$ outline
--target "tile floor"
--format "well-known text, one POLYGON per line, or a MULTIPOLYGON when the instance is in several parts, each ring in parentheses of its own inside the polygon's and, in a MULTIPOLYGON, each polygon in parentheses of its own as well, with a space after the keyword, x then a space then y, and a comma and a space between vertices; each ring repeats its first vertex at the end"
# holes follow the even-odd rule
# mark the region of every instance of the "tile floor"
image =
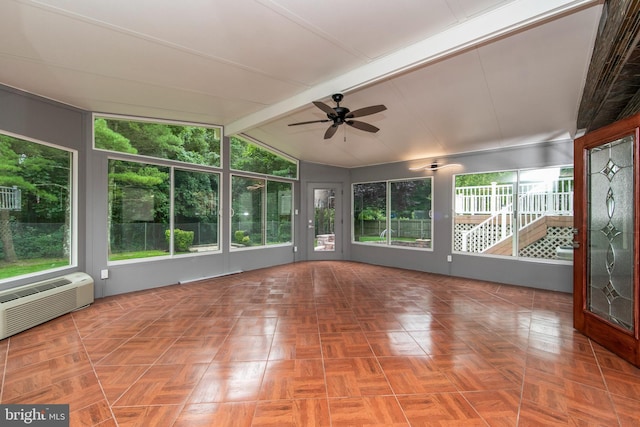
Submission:
POLYGON ((0 341, 1 403, 70 403, 71 426, 554 426, 640 426, 640 371, 573 330, 570 295, 349 262, 310 262, 280 266, 216 279, 99 299, 90 307, 0 341))

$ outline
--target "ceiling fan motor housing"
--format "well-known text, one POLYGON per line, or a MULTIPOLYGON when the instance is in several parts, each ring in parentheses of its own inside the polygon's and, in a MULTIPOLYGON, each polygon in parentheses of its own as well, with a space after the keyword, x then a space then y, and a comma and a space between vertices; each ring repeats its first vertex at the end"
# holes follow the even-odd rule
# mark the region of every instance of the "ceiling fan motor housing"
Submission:
POLYGON ((333 115, 327 114, 328 118, 332 119, 334 122, 339 124, 344 123, 346 115, 351 111, 349 109, 345 107, 341 107, 337 106, 338 107, 334 107, 335 115, 333 115))

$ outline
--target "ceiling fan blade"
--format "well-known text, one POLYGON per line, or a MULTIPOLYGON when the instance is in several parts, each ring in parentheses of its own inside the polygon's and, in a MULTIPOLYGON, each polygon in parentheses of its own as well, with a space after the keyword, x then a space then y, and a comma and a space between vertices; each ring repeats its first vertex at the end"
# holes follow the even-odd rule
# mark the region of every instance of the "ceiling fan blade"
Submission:
POLYGON ((376 105, 372 106, 366 107, 349 112, 345 117, 350 118, 360 117, 377 113, 386 110, 386 106, 382 105, 376 105))
POLYGON ((336 133, 338 126, 338 124, 332 124, 327 130, 324 135, 324 139, 329 139, 336 133))
POLYGON ((370 124, 363 122, 351 120, 347 120, 349 121, 345 121, 346 124, 358 129, 369 132, 373 132, 374 133, 380 130, 376 127, 370 124))
POLYGON ((324 103, 317 101, 313 101, 313 104, 317 107, 323 111, 328 115, 333 117, 337 115, 336 114, 333 108, 324 103))
POLYGON ((288 124, 288 126, 294 126, 307 124, 314 123, 328 122, 331 120, 327 119, 323 119, 321 120, 317 120, 300 122, 296 123, 288 124))

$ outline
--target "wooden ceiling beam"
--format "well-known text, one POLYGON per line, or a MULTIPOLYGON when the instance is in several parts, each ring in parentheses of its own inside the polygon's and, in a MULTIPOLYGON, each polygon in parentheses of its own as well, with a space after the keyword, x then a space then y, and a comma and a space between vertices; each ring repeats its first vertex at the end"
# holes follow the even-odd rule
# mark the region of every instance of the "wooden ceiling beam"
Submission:
POLYGON ((595 45, 578 114, 577 127, 589 131, 599 128, 640 111, 640 49, 639 44, 640 30, 640 0, 609 0, 605 4, 601 23, 595 45))

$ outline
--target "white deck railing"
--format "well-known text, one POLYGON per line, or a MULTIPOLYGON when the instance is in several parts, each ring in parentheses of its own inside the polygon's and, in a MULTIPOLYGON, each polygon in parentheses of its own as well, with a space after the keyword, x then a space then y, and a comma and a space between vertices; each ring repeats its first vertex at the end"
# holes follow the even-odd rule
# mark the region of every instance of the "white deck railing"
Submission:
POLYGON ((16 187, 10 187, 0 186, 0 209, 5 210, 21 210, 21 190, 16 187))
MULTIPOLYGON (((462 251, 473 252, 484 252, 490 247, 512 236, 514 228, 513 190, 514 184, 499 185, 495 184, 488 186, 464 187, 456 188, 455 205, 457 215, 490 215, 487 219, 469 230, 462 232, 462 251)), ((530 224, 545 215, 573 215, 573 178, 564 178, 550 182, 523 183, 519 185, 517 211, 517 218, 518 230, 522 230, 530 224)))
POLYGON ((493 215, 474 227, 470 230, 462 232, 462 251, 469 252, 483 252, 488 248, 509 237, 512 233, 509 225, 512 214, 505 209, 501 213, 493 215))
POLYGON ((467 187, 460 187, 456 188, 455 201, 455 210, 456 214, 467 214, 471 215, 482 214, 494 214, 500 211, 504 206, 511 205, 513 200, 513 185, 509 184, 499 184, 488 185, 467 187))

